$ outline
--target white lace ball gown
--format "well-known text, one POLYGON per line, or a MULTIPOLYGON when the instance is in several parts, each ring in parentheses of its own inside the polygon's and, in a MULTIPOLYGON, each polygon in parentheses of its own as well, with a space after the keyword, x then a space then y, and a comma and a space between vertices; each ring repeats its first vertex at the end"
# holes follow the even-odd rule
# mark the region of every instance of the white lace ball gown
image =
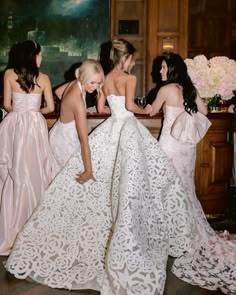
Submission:
POLYGON ((83 170, 80 150, 76 151, 48 188, 40 204, 18 237, 13 250, 6 263, 6 269, 17 277, 23 279, 29 276, 34 280, 54 288, 79 289, 89 289, 100 290, 103 295, 119 295, 123 294, 136 295, 150 295, 163 294, 166 276, 166 264, 168 255, 179 256, 190 249, 193 238, 194 226, 192 216, 191 204, 179 178, 168 157, 164 154, 157 141, 143 125, 136 119, 134 115, 125 109, 125 97, 112 95, 107 98, 113 115, 95 129, 89 137, 91 152, 93 171, 96 181, 91 180, 83 185, 78 184, 75 180, 76 175, 83 170))

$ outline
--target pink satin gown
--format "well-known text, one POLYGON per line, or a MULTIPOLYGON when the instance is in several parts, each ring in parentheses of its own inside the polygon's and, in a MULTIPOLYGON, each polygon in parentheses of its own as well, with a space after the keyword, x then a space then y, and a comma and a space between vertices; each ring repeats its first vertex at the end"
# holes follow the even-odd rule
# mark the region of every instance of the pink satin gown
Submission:
POLYGON ((40 112, 41 98, 41 94, 13 92, 13 111, 8 114, 3 120, 0 125, 0 137, 1 141, 0 148, 0 239, 0 255, 8 255, 12 247, 18 233, 26 222, 39 202, 43 193, 55 175, 58 169, 49 145, 48 138, 48 131, 46 121, 40 112))

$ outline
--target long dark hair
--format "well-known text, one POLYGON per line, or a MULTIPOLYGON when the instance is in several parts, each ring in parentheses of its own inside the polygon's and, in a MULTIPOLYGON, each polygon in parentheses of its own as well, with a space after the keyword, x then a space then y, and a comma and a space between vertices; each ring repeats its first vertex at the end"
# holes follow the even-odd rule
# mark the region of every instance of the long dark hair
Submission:
POLYGON ((186 112, 190 114, 195 113, 197 113, 198 110, 197 105, 195 101, 197 96, 197 91, 191 80, 190 76, 189 76, 187 71, 187 67, 183 59, 180 55, 175 53, 170 52, 168 53, 164 53, 163 56, 163 60, 165 60, 167 64, 168 70, 167 75, 167 79, 166 84, 174 83, 178 83, 183 89, 183 96, 184 102, 183 104, 186 112))
POLYGON ((28 93, 34 90, 35 85, 36 85, 40 86, 37 84, 37 79, 39 74, 39 70, 36 61, 36 56, 40 53, 41 49, 40 45, 38 43, 31 40, 27 40, 22 42, 15 45, 14 45, 13 49, 14 49, 11 53, 15 55, 10 57, 12 58, 11 62, 11 65, 14 70, 14 72, 18 75, 18 79, 16 80, 20 85, 21 89, 28 93))

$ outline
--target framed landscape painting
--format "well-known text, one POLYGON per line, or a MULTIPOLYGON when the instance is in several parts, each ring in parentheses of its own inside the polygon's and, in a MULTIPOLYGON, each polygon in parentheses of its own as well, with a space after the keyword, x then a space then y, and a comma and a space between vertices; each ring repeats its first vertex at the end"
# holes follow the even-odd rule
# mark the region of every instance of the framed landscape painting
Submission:
POLYGON ((11 46, 16 43, 28 39, 36 41, 42 46, 43 58, 41 70, 49 75, 53 87, 62 83, 66 80, 65 76, 73 66, 80 63, 89 58, 98 59, 101 45, 109 40, 110 34, 110 9, 109 0, 26 0, 22 1, 12 0, 2 0, 0 4, 0 71, 3 72, 6 66, 8 59, 8 53, 11 46))

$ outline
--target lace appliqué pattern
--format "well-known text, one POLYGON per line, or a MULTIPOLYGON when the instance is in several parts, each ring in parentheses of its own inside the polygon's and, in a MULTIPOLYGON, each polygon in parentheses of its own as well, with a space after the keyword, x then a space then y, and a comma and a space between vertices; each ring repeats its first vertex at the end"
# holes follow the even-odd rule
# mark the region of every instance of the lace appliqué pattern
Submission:
POLYGON ((124 97, 112 97, 109 101, 114 114, 93 131, 89 137, 93 169, 96 181, 90 181, 81 186, 75 180, 76 174, 84 170, 79 150, 72 156, 47 190, 40 204, 18 237, 13 250, 6 264, 6 269, 17 277, 22 279, 28 277, 54 288, 79 289, 91 289, 100 290, 102 295, 122 294, 137 295, 152 295, 163 294, 166 276, 166 263, 168 255, 180 256, 192 246, 193 221, 191 215, 192 210, 186 193, 173 165, 161 149, 157 141, 141 123, 130 113, 125 110, 124 103, 124 97))

